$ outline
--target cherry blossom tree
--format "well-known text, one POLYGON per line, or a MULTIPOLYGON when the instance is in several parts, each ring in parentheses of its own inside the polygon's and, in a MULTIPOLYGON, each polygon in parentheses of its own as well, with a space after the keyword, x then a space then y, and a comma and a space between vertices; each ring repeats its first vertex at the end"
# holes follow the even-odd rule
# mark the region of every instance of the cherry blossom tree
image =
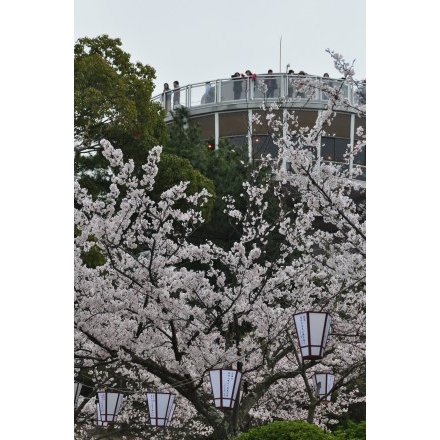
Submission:
MULTIPOLYGON (((230 439, 240 432, 275 419, 304 420, 324 426, 332 422, 330 415, 341 414, 354 402, 363 400, 356 387, 356 381, 365 374, 365 203, 358 197, 363 191, 356 177, 361 170, 347 170, 335 164, 325 163, 316 155, 320 137, 331 123, 336 107, 352 106, 336 88, 301 79, 301 86, 309 90, 324 86, 329 98, 328 109, 321 113, 314 127, 300 127, 294 112, 284 111, 281 119, 276 117, 283 101, 266 108, 266 117, 279 151, 278 157, 263 157, 248 181, 244 182, 241 196, 247 209, 237 209, 237 200, 228 197, 225 218, 235 226, 240 238, 227 249, 208 241, 194 242, 191 237, 204 220, 200 209, 210 198, 207 190, 187 196, 187 182, 183 182, 162 193, 159 201, 151 199, 162 148, 158 146, 151 150, 141 178, 135 173, 132 159, 125 162, 121 152, 105 140, 100 143, 113 173, 110 191, 96 200, 75 182, 75 379, 89 387, 91 393, 81 398, 75 412, 76 438, 101 438, 104 429, 126 438, 192 438, 230 439), (325 311, 331 313, 332 323, 324 358, 317 361, 304 361, 301 357, 293 320, 293 314, 308 310, 325 311), (232 411, 219 411, 213 406, 208 371, 215 368, 234 368, 243 373, 239 402, 232 411), (164 391, 176 394, 176 407, 171 427, 164 431, 150 426, 145 399, 146 391, 164 391), (107 428, 95 428, 95 394, 104 388, 124 392, 124 400, 117 424, 107 428), (313 373, 330 370, 336 377, 331 402, 323 406, 311 386, 313 373), (97 264, 90 264, 85 256, 93 250, 102 256, 97 264)), ((330 53, 348 82, 353 81, 353 71, 338 54, 330 53)), ((364 141, 348 146, 347 157, 362 150, 364 141)), ((360 106, 353 111, 365 112, 365 107, 360 106)))

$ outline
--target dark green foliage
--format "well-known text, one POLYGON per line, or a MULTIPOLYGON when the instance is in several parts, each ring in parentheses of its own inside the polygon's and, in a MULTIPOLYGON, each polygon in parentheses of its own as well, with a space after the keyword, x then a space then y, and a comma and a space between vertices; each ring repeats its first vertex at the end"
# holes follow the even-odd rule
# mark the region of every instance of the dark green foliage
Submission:
POLYGON ((344 426, 340 426, 332 433, 327 433, 314 424, 310 424, 304 421, 276 421, 257 428, 254 428, 245 433, 240 434, 235 440, 333 440, 366 440, 366 422, 355 423, 350 421, 344 426))
POLYGON ((206 147, 192 164, 214 182, 218 197, 213 208, 213 221, 204 225, 200 232, 211 240, 220 245, 226 244, 232 240, 237 239, 237 232, 224 213, 226 207, 226 203, 223 199, 224 196, 231 195, 237 200, 237 208, 244 211, 245 207, 245 201, 238 196, 243 192, 242 184, 247 179, 250 168, 246 155, 242 148, 231 145, 226 141, 220 143, 219 148, 212 152, 206 147))
POLYGON ((151 102, 151 95, 154 88, 155 69, 149 66, 130 62, 130 55, 121 50, 121 39, 111 39, 106 34, 92 39, 88 38, 78 39, 74 49, 75 135, 81 138, 85 146, 91 148, 104 137, 114 144, 117 140, 122 145, 114 145, 119 148, 130 147, 135 151, 134 146, 129 144, 136 140, 142 146, 152 146, 162 143, 165 139, 166 132, 162 109, 158 103, 151 102))
MULTIPOLYGON (((348 422, 352 421, 355 422, 361 422, 366 420, 366 402, 357 402, 359 403, 354 403, 350 405, 348 409, 347 414, 349 418, 348 422)), ((366 396, 366 378, 365 373, 353 383, 360 391, 361 395, 366 396)))
POLYGON ((89 268, 95 268, 104 264, 106 260, 104 256, 101 251, 97 245, 93 245, 88 252, 82 252, 81 257, 85 265, 89 268))
POLYGON ((192 163, 196 160, 199 155, 205 150, 202 146, 200 140, 200 135, 201 131, 198 125, 191 122, 188 120, 189 112, 185 107, 180 107, 171 112, 173 120, 173 122, 167 126, 168 134, 168 141, 164 146, 164 151, 174 154, 187 159, 192 163))
MULTIPOLYGON (((92 245, 88 251, 83 251, 81 254, 81 258, 86 266, 86 267, 91 268, 95 268, 103 265, 106 261, 105 257, 97 245, 92 245)), ((95 236, 89 236, 88 239, 89 242, 95 242, 97 241, 95 236)), ((75 224, 74 235, 76 236, 80 234, 80 232, 75 224)))
MULTIPOLYGON (((366 420, 366 402, 357 402, 349 405, 347 412, 337 416, 332 417, 338 421, 338 427, 342 426, 346 426, 351 422, 358 423, 366 420)), ((351 383, 347 384, 347 390, 350 391, 355 388, 358 390, 361 396, 366 396, 366 377, 365 373, 364 373, 351 383)))
POLYGON ((317 426, 303 421, 275 421, 275 422, 256 428, 249 430, 249 431, 238 436, 235 440, 331 440, 333 436, 325 432, 317 426))
POLYGON ((159 104, 151 101, 151 97, 154 87, 155 69, 149 66, 130 62, 130 55, 121 50, 121 39, 112 39, 105 35, 94 38, 84 38, 77 40, 74 49, 74 114, 75 154, 75 175, 80 178, 80 183, 91 191, 96 196, 108 187, 107 163, 100 153, 100 140, 107 139, 115 147, 123 151, 125 160, 133 159, 137 168, 145 163, 149 149, 156 145, 162 145, 166 142, 167 136, 163 110, 159 104))
MULTIPOLYGON (((211 221, 204 224, 193 237, 194 241, 207 239, 223 247, 228 247, 240 234, 224 213, 226 206, 223 196, 232 196, 236 201, 236 208, 244 213, 246 207, 246 200, 239 195, 243 193, 243 182, 248 181, 253 167, 248 157, 247 145, 238 146, 232 144, 226 139, 220 139, 218 148, 213 150, 209 147, 215 144, 213 138, 203 142, 200 139, 200 127, 188 118, 189 114, 187 108, 179 108, 172 113, 173 121, 168 127, 169 133, 169 141, 163 150, 189 160, 193 166, 214 183, 217 196, 212 209, 211 221)), ((284 240, 284 237, 272 234, 263 250, 262 259, 276 258, 279 242, 284 240)), ((266 196, 269 206, 265 214, 275 222, 278 221, 279 210, 278 203, 269 191, 266 196)), ((270 180, 272 170, 268 169, 259 175, 261 179, 270 180)))
POLYGON ((345 426, 339 426, 333 433, 333 437, 338 440, 366 440, 366 422, 364 421, 357 423, 349 420, 345 426))
MULTIPOLYGON (((212 207, 213 207, 216 197, 215 187, 212 181, 204 176, 192 166, 188 160, 171 154, 162 154, 157 177, 156 178, 154 190, 154 198, 158 200, 162 192, 183 181, 189 181, 186 193, 191 195, 202 190, 204 188, 213 196, 208 199, 208 201, 202 208, 202 212, 206 221, 210 221, 212 207)), ((181 208, 184 208, 183 203, 181 208)))
POLYGON ((217 150, 211 150, 208 145, 213 145, 213 139, 208 142, 200 142, 200 128, 188 119, 188 110, 184 108, 179 108, 172 113, 173 121, 168 127, 170 139, 163 150, 189 160, 193 166, 214 183, 216 196, 212 211, 211 221, 203 225, 198 234, 199 239, 207 238, 221 245, 225 244, 236 237, 236 232, 223 213, 226 205, 222 197, 226 195, 231 195, 238 199, 238 195, 242 192, 242 184, 249 175, 250 167, 247 155, 247 150, 243 147, 232 146, 227 140, 220 140, 217 150))

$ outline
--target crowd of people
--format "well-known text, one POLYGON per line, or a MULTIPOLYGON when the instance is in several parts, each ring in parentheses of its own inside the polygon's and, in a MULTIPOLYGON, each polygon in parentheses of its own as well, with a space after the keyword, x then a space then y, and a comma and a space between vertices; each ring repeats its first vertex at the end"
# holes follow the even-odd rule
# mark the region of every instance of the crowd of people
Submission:
POLYGON ((243 83, 244 83, 243 79, 247 78, 251 78, 252 83, 255 85, 255 83, 257 75, 249 70, 246 70, 245 74, 237 72, 236 72, 230 77, 234 80, 233 86, 234 96, 234 100, 241 99, 241 95, 243 91, 243 83))
MULTIPOLYGON (((246 70, 245 74, 236 72, 230 77, 235 81, 233 87, 235 100, 240 99, 243 91, 243 79, 250 77, 255 88, 255 86, 257 75, 249 70, 246 70)), ((265 75, 264 83, 266 87, 265 92, 265 96, 268 98, 274 98, 276 89, 278 89, 278 84, 276 78, 272 76, 273 74, 273 69, 268 69, 267 75, 265 75)), ((293 87, 291 81, 289 81, 288 90, 288 96, 291 97, 293 96, 293 87)), ((304 76, 308 75, 302 69, 296 75, 304 76)), ((288 70, 288 75, 295 75, 294 70, 288 70)))
MULTIPOLYGON (((244 74, 237 71, 231 77, 233 81, 233 88, 234 100, 238 100, 242 98, 243 90, 246 94, 246 88, 248 84, 247 77, 255 89, 257 76, 248 69, 244 74)), ((167 112, 180 106, 180 86, 177 80, 173 82, 173 89, 170 89, 168 82, 164 84, 163 97, 163 104, 167 112), (171 97, 173 104, 171 109, 171 97)), ((276 79, 273 75, 273 69, 268 69, 267 75, 264 75, 265 95, 268 98, 274 98, 276 89, 278 89, 278 84, 276 79)), ((213 90, 209 81, 205 83, 205 88, 204 103, 213 102, 214 97, 213 90)), ((361 99, 365 104, 366 98, 366 80, 363 80, 360 90, 361 99)), ((294 70, 290 69, 287 75, 304 76, 309 75, 302 70, 295 74, 294 70)), ((294 93, 292 81, 288 81, 288 97, 292 98, 294 93)), ((322 77, 329 85, 333 85, 330 79, 328 73, 324 73, 322 77)), ((297 93, 297 97, 303 97, 304 93, 297 93)), ((323 97, 328 97, 325 93, 323 97)))

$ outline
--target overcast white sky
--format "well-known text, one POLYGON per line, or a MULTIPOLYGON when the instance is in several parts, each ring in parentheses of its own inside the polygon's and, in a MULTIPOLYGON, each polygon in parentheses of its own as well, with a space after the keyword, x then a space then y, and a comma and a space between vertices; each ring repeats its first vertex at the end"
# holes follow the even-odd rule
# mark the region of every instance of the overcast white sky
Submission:
POLYGON ((281 42, 281 71, 285 72, 287 63, 296 72, 302 70, 310 74, 322 75, 326 71, 332 76, 341 77, 333 66, 331 57, 324 51, 328 48, 342 54, 348 62, 355 60, 355 78, 362 79, 366 77, 366 0, 256 0, 250 1, 214 0, 168 0, 163 2, 155 0, 74 0, 74 40, 106 34, 113 38, 120 38, 123 50, 130 54, 132 63, 138 61, 156 68, 155 95, 162 91, 164 82, 179 81, 181 86, 188 84, 229 77, 236 71, 243 72, 248 69, 256 73, 266 73, 270 67, 275 72, 280 72, 280 38, 281 42))

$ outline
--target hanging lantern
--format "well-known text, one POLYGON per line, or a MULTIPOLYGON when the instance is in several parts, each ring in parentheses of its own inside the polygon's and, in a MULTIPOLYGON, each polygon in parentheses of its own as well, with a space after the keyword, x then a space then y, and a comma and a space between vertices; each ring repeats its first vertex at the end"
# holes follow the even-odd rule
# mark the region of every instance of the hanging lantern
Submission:
POLYGON ((330 402, 331 398, 330 390, 333 388, 335 376, 329 373, 315 373, 312 379, 313 381, 313 385, 317 395, 322 401, 326 403, 330 402))
POLYGON ((82 387, 82 384, 78 382, 75 381, 74 384, 74 407, 76 408, 81 391, 82 387))
POLYGON ((175 405, 175 395, 171 393, 148 392, 146 397, 147 403, 150 419, 150 424, 153 426, 157 426, 166 427, 170 426, 172 418, 174 413, 175 405))
POLYGON ((324 355, 325 347, 329 332, 331 320, 329 313, 323 312, 316 312, 306 311, 308 312, 299 313, 294 315, 294 320, 303 359, 308 360, 316 360, 321 359, 324 355))
POLYGON ((103 422, 101 418, 100 408, 99 407, 99 402, 97 398, 96 400, 96 414, 97 426, 101 426, 104 427, 108 426, 108 424, 107 422, 103 422))
POLYGON ((220 369, 209 370, 214 403, 217 409, 233 409, 236 401, 237 395, 240 385, 242 373, 236 370, 220 369))
POLYGON ((122 405, 123 397, 122 393, 107 391, 102 392, 98 392, 98 400, 100 417, 102 422, 113 423, 117 421, 117 417, 122 405))

